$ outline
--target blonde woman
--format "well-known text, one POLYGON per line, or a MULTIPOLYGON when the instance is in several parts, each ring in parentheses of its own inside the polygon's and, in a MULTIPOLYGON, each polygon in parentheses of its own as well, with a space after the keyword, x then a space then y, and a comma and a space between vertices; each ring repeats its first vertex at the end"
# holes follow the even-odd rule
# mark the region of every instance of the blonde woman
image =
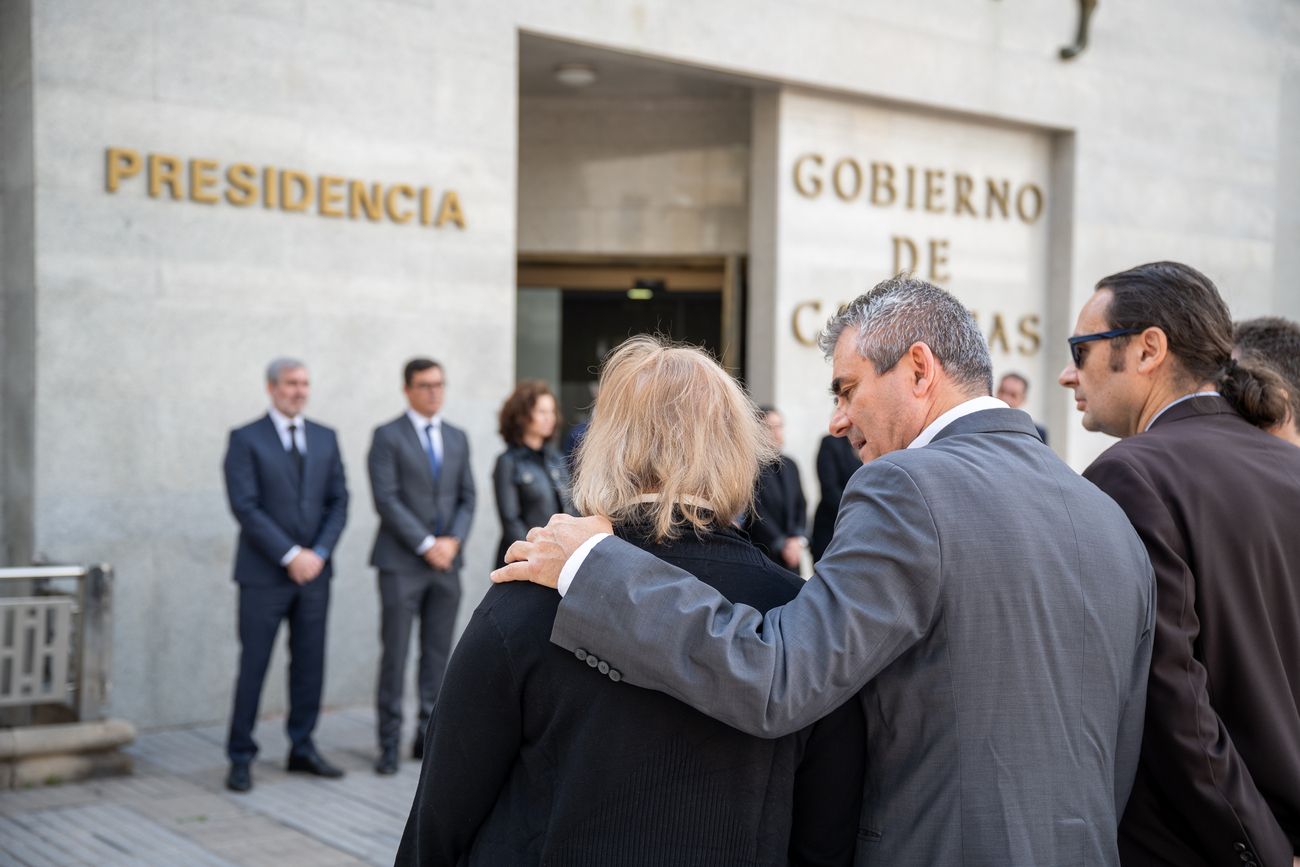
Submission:
MULTIPOLYGON (((863 777, 864 722, 859 705, 853 700, 810 728, 776 740, 754 739, 661 694, 623 684, 616 664, 580 651, 572 655, 548 643, 559 596, 531 584, 502 584, 488 591, 453 654, 427 738, 421 781, 396 861, 400 864, 726 865, 852 864, 863 777)), ((802 582, 774 564, 728 523, 751 506, 758 469, 774 455, 755 408, 732 378, 703 352, 638 336, 619 346, 604 365, 592 421, 579 451, 572 496, 581 513, 609 515, 619 536, 699 576, 730 599, 765 611, 793 599, 802 582)))

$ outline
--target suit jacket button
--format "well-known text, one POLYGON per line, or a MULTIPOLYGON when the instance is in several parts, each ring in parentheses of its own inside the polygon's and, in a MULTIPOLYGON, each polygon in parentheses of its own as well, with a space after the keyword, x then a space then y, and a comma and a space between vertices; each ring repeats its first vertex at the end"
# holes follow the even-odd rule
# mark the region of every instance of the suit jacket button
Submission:
POLYGON ((588 654, 586 661, 590 667, 595 668, 599 665, 600 661, 595 655, 588 654))
POLYGON ((582 648, 579 648, 574 651, 574 654, 578 660, 582 661, 587 659, 588 655, 586 650, 582 648))
POLYGON ((603 675, 607 675, 610 671, 610 667, 606 661, 600 661, 597 667, 599 673, 603 675))
POLYGON ((622 677, 621 673, 616 669, 610 669, 608 675, 612 682, 617 682, 621 681, 622 677))
POLYGON ((1244 852, 1247 848, 1246 844, 1237 841, 1234 845, 1235 850, 1239 852, 1244 852))

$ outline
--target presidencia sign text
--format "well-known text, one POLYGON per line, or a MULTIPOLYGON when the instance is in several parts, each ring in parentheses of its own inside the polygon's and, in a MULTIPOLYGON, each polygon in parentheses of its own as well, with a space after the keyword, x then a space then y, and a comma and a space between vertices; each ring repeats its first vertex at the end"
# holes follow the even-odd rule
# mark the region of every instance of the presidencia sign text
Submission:
POLYGON ((255 207, 292 213, 309 213, 326 218, 392 222, 396 224, 441 228, 449 224, 465 230, 467 220, 457 192, 452 189, 437 190, 433 186, 368 181, 327 174, 311 174, 295 169, 241 162, 224 163, 214 159, 182 157, 121 147, 106 148, 105 185, 111 195, 130 184, 142 184, 150 198, 192 202, 212 206, 255 207))

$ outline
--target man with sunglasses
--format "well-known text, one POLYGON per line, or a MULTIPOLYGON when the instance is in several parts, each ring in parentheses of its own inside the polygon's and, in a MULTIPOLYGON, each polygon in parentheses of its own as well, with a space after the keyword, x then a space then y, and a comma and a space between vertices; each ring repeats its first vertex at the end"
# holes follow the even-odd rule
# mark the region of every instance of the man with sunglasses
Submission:
POLYGON ((1184 264, 1159 261, 1104 278, 1080 313, 1060 383, 1073 391, 1085 428, 1122 438, 1083 473, 1121 505, 1147 547, 1157 578, 1157 618, 1142 751, 1134 787, 1120 829, 1120 856, 1125 865, 1291 865, 1300 845, 1300 543, 1293 521, 1300 498, 1300 451, 1263 431, 1286 416, 1286 396, 1275 373, 1233 359, 1233 325, 1226 305, 1211 280, 1184 264))

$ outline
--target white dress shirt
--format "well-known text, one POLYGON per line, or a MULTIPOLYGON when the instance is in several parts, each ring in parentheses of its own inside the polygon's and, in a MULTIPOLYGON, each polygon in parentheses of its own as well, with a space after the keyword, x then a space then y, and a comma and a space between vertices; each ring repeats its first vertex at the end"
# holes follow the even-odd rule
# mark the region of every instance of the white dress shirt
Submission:
MULTIPOLYGON (((970 399, 949 409, 924 428, 920 434, 909 444, 907 448, 920 448, 928 445, 943 428, 960 418, 973 413, 989 409, 1010 408, 1004 401, 987 395, 970 399)), ((561 596, 566 594, 574 578, 592 549, 610 534, 600 533, 587 540, 566 560, 557 582, 557 589, 561 596)))
MULTIPOLYGON (((423 447, 427 445, 431 447, 440 464, 443 458, 443 439, 441 431, 442 418, 440 412, 431 417, 424 416, 408 408, 406 415, 415 428, 418 437, 423 447), (427 430, 431 425, 433 430, 427 430)), ((435 538, 431 533, 423 539, 416 550, 417 555, 422 556, 435 544, 435 538)))
MULTIPOLYGON (((274 425, 282 445, 286 452, 290 449, 290 425, 294 425, 295 429, 292 434, 294 446, 305 456, 307 451, 305 432, 305 423, 302 413, 290 419, 273 406, 267 412, 274 425)), ((280 561, 281 566, 287 566, 302 550, 301 546, 295 544, 283 555, 280 561)))

